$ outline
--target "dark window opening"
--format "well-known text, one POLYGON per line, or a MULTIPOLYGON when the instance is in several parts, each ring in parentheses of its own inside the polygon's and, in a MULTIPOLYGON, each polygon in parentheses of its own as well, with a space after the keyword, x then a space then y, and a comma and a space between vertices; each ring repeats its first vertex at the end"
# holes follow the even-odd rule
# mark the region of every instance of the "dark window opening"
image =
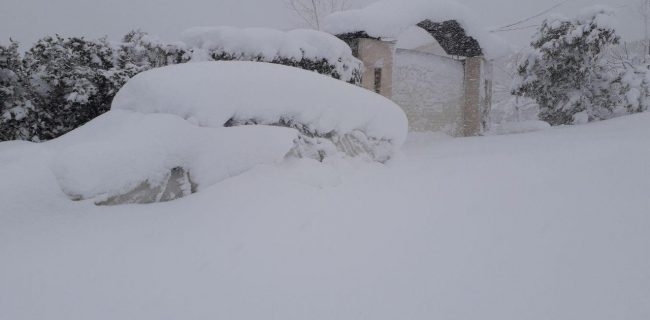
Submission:
POLYGON ((381 93, 381 87, 382 69, 380 68, 375 68, 374 71, 374 91, 377 93, 381 93))

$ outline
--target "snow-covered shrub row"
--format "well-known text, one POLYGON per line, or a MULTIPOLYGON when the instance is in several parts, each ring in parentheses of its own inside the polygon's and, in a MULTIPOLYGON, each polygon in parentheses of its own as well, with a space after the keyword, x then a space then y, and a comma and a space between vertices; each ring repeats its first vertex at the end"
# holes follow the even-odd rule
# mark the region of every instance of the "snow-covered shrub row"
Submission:
POLYGON ((0 141, 19 139, 23 140, 44 141, 60 136, 76 128, 108 110, 115 94, 128 79, 141 72, 154 68, 193 61, 210 60, 240 60, 263 61, 306 69, 356 84, 360 83, 361 62, 352 56, 351 49, 341 40, 322 32, 303 30, 284 32, 265 29, 201 28, 188 31, 185 36, 188 43, 165 43, 140 31, 133 31, 127 34, 120 43, 109 43, 106 39, 92 40, 81 38, 46 37, 40 40, 21 57, 15 43, 0 47, 0 121, 0 141))
POLYGON ((440 23, 453 20, 457 22, 464 28, 468 35, 478 40, 484 54, 488 56, 497 56, 509 49, 503 40, 493 35, 480 23, 481 19, 472 13, 467 7, 454 1, 434 0, 412 0, 408 1, 392 0, 381 0, 361 9, 336 12, 326 17, 324 23, 324 31, 335 35, 362 34, 368 37, 375 38, 397 39, 406 30, 427 20, 440 23))
POLYGON ((183 40, 192 51, 192 61, 227 60, 258 61, 267 62, 291 66, 313 71, 355 84, 360 84, 362 63, 354 57, 350 48, 346 43, 329 34, 313 30, 294 30, 286 32, 267 28, 200 27, 187 30, 183 33, 183 40))
POLYGON ((164 44, 153 40, 141 32, 131 32, 125 36, 123 43, 109 43, 106 39, 92 40, 81 38, 46 37, 39 40, 21 57, 18 53, 16 42, 6 46, 0 46, 0 88, 3 93, 0 97, 0 141, 17 139, 22 140, 43 141, 58 137, 80 126, 110 109, 110 104, 115 94, 128 79, 140 72, 156 67, 188 61, 184 57, 185 50, 181 46, 164 44))
POLYGON ((540 107, 539 118, 554 125, 570 124, 606 119, 625 114, 644 111, 648 109, 648 66, 636 67, 626 64, 612 64, 603 54, 620 40, 615 31, 612 9, 600 6, 585 9, 577 18, 569 18, 558 16, 545 20, 531 45, 533 49, 519 67, 519 78, 513 89, 514 94, 534 99, 540 107))
POLYGON ((91 199, 98 204, 147 203, 176 199, 201 190, 222 180, 245 171, 258 164, 273 163, 288 157, 309 157, 320 161, 333 156, 364 156, 371 160, 383 162, 391 158, 404 142, 408 125, 403 111, 388 99, 356 86, 307 71, 273 64, 236 61, 191 63, 154 69, 135 76, 116 95, 110 111, 78 129, 48 143, 56 152, 52 169, 63 191, 74 200, 91 199))

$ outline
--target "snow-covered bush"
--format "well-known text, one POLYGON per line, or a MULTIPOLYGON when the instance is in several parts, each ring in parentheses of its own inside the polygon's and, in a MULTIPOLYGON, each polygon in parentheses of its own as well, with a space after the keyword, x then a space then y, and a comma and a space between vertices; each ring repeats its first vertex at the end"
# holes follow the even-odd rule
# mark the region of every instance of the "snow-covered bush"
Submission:
POLYGON ((622 71, 620 76, 621 90, 620 97, 622 110, 618 110, 619 112, 632 113, 642 112, 648 110, 650 107, 650 65, 645 65, 639 66, 629 66, 622 71))
POLYGON ((132 64, 144 71, 153 68, 182 63, 189 61, 189 50, 184 43, 166 43, 140 30, 133 30, 124 36, 121 43, 118 45, 117 54, 118 63, 116 64, 121 68, 126 68, 127 65, 132 64))
POLYGON ((190 63, 154 69, 136 75, 116 95, 110 111, 82 127, 50 143, 59 151, 52 166, 62 190, 74 200, 92 199, 99 204, 142 203, 172 200, 203 189, 233 175, 243 172, 258 164, 278 162, 287 157, 308 157, 321 161, 331 157, 347 156, 351 157, 362 156, 374 161, 385 162, 395 154, 405 140, 408 124, 402 109, 389 100, 368 90, 325 76, 294 68, 267 63, 231 61, 190 63))
POLYGON ((189 51, 183 43, 165 43, 139 30, 133 30, 124 36, 121 43, 114 44, 114 67, 105 74, 112 83, 112 91, 107 94, 113 97, 122 86, 132 77, 141 72, 154 68, 175 64, 187 62, 190 58, 189 51))
POLYGON ((242 29, 230 27, 197 27, 185 31, 183 37, 184 42, 192 49, 193 61, 211 61, 232 60, 266 62, 290 66, 312 71, 355 84, 360 84, 361 79, 362 63, 354 57, 350 48, 345 42, 329 34, 313 30, 294 30, 286 32, 267 28, 248 28, 242 29))
POLYGON ((520 82, 515 85, 514 94, 535 99, 540 107, 540 119, 555 125, 570 124, 587 120, 607 119, 616 115, 620 106, 621 95, 626 96, 624 90, 629 87, 621 84, 621 73, 617 70, 613 70, 607 64, 603 54, 606 49, 619 41, 612 23, 613 11, 605 7, 597 6, 583 11, 577 18, 571 19, 558 16, 545 20, 531 45, 533 50, 519 67, 520 82))
POLYGON ((40 39, 25 55, 25 64, 34 96, 35 107, 33 111, 37 114, 38 122, 32 140, 48 140, 59 136, 85 123, 108 110, 110 106, 111 98, 115 91, 105 73, 113 67, 113 49, 105 39, 95 40, 87 40, 83 38, 64 38, 57 36, 40 39))
POLYGON ((28 89, 29 87, 26 83, 25 71, 22 62, 22 58, 18 52, 18 43, 12 41, 8 46, 4 46, 0 45, 0 141, 19 139, 27 140, 31 138, 34 126, 34 119, 33 106, 30 100, 28 89))
POLYGON ((114 67, 109 75, 110 79, 114 82, 114 86, 119 89, 132 77, 139 73, 156 67, 160 67, 183 62, 188 60, 184 46, 168 44, 165 44, 151 37, 146 33, 139 30, 133 30, 124 36, 121 43, 115 44, 114 67))

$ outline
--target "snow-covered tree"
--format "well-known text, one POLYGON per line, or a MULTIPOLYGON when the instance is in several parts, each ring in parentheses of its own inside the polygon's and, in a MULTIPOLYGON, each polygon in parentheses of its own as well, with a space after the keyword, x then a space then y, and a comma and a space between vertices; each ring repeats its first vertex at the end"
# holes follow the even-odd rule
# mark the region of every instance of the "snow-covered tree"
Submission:
POLYGON ((560 16, 545 20, 531 45, 533 50, 519 67, 518 71, 520 79, 512 92, 517 95, 533 98, 540 106, 540 118, 554 125, 570 124, 587 120, 605 119, 613 116, 619 103, 622 86, 620 73, 610 68, 603 57, 604 50, 619 41, 612 23, 613 11, 605 7, 599 6, 584 10, 580 16, 571 20, 560 16))
MULTIPOLYGON (((167 44, 149 36, 147 33, 140 30, 133 30, 124 36, 121 43, 118 44, 115 49, 115 64, 114 68, 110 70, 108 76, 111 80, 116 90, 118 90, 132 77, 141 72, 158 67, 187 62, 190 57, 187 50, 183 44, 167 44)), ((117 91, 109 93, 114 95, 117 91)))
POLYGON ((619 108, 618 112, 633 113, 643 112, 650 109, 650 66, 647 64, 637 66, 627 66, 620 71, 619 108))
POLYGON ((107 72, 113 68, 113 51, 108 42, 104 39, 93 41, 82 38, 63 38, 57 35, 53 37, 46 37, 40 40, 26 53, 25 60, 26 70, 30 78, 30 84, 34 93, 35 111, 38 116, 37 130, 31 140, 45 140, 57 137, 74 129, 108 110, 115 90, 107 77, 107 72))
POLYGON ((25 85, 25 74, 21 57, 18 51, 18 43, 13 41, 7 46, 0 45, 0 141, 31 138, 34 124, 33 119, 35 115, 33 112, 33 106, 29 98, 28 86, 25 85))
POLYGON ((125 35, 118 51, 118 55, 120 59, 124 59, 140 68, 149 69, 187 62, 190 57, 184 44, 180 43, 166 43, 159 40, 140 30, 134 30, 125 35))

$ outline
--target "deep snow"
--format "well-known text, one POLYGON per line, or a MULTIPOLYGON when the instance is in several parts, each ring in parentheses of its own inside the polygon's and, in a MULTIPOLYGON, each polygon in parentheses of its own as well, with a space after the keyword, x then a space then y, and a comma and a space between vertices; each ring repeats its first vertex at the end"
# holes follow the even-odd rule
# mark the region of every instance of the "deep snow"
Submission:
POLYGON ((323 164, 305 158, 276 165, 265 165, 182 199, 162 204, 97 207, 89 202, 71 202, 59 189, 42 150, 29 143, 9 142, 0 145, 0 319, 469 319, 649 319, 650 311, 650 112, 582 126, 555 128, 524 134, 454 139, 425 134, 410 135, 402 155, 385 165, 358 160, 329 159, 323 164))

